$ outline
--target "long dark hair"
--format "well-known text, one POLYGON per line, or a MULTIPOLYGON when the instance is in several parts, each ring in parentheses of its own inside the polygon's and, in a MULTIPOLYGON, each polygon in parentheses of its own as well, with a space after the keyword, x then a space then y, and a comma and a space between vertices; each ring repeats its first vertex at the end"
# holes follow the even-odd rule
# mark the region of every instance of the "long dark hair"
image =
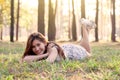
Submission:
POLYGON ((32 50, 32 42, 36 39, 42 42, 47 44, 46 49, 44 53, 47 52, 47 47, 50 43, 54 43, 57 47, 58 53, 64 60, 65 58, 65 57, 64 53, 62 49, 59 45, 54 42, 48 42, 46 39, 41 33, 37 32, 38 33, 32 33, 28 38, 26 48, 24 53, 22 57, 23 58, 28 55, 36 55, 32 50))

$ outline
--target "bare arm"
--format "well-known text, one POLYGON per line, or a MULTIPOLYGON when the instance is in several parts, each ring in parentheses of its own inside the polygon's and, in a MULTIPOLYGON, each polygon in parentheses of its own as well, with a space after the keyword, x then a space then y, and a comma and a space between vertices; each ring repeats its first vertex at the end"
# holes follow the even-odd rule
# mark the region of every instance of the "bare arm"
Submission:
POLYGON ((50 54, 48 53, 40 55, 33 55, 25 56, 23 59, 23 61, 29 62, 36 61, 43 58, 48 56, 50 54))
POLYGON ((49 55, 47 59, 45 60, 48 62, 52 63, 56 60, 58 53, 57 49, 54 47, 49 50, 49 55))

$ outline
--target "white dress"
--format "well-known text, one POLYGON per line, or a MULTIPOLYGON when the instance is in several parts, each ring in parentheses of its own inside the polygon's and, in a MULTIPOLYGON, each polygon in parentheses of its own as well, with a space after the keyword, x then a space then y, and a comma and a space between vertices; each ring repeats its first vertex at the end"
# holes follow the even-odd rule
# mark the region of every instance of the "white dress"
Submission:
MULTIPOLYGON (((87 53, 86 48, 85 50, 82 46, 73 44, 65 44, 60 47, 63 49, 64 54, 66 58, 66 59, 71 60, 81 60, 87 57, 88 55, 87 56, 88 51, 87 53)), ((60 59, 59 54, 56 60, 59 61, 60 59)))

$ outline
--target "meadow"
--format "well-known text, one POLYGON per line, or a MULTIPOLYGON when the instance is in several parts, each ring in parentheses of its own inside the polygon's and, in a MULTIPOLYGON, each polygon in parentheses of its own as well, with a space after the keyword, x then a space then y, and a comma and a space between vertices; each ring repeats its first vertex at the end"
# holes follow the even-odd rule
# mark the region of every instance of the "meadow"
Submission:
MULTIPOLYGON (((97 43, 93 42, 91 43, 92 49, 92 56, 89 58, 79 61, 70 61, 66 60, 64 61, 58 62, 51 64, 44 61, 27 63, 21 63, 21 57, 24 51, 25 47, 25 43, 23 42, 16 42, 12 43, 8 42, 4 42, 0 41, 0 80, 120 80, 120 44, 119 42, 111 43, 113 42, 103 43, 97 43)), ((72 42, 75 44, 77 44, 77 42, 72 42)))

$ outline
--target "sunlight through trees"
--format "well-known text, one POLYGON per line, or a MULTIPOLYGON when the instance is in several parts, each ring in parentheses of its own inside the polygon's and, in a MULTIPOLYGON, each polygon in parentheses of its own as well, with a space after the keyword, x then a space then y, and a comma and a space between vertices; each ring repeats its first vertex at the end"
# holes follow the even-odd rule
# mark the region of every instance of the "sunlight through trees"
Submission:
POLYGON ((83 17, 94 21, 97 23, 97 28, 90 33, 90 41, 119 41, 120 39, 120 19, 119 21, 120 15, 119 11, 120 5, 119 6, 120 2, 119 0, 91 0, 93 1, 88 0, 43 0, 43 2, 42 4, 38 5, 38 2, 42 1, 40 0, 15 0, 13 4, 14 4, 14 8, 10 5, 10 1, 12 0, 0 0, 0 39, 2 40, 6 40, 15 41, 15 39, 19 41, 26 41, 27 38, 30 33, 38 31, 45 35, 46 37, 47 38, 52 41, 54 40, 59 41, 78 40, 81 38, 81 27, 79 23, 79 19, 83 17), (18 1, 20 1, 19 4, 19 9, 18 6, 18 1), (43 5, 44 3, 44 6, 42 10, 42 5, 43 5), (50 7, 50 2, 48 1, 51 1, 51 5, 50 7), (15 11, 12 13, 11 15, 11 11, 15 11), (13 16, 14 21, 10 19, 12 19, 13 16), (10 12, 10 8, 12 8, 11 10, 10 12))

